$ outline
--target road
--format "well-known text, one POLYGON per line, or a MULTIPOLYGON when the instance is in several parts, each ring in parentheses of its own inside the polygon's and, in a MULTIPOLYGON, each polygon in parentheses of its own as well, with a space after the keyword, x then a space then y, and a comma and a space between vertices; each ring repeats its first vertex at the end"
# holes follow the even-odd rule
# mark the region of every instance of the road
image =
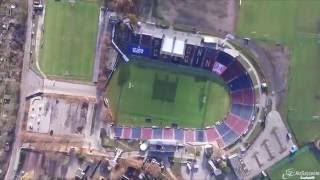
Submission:
POLYGON ((15 139, 14 143, 12 147, 12 154, 11 154, 9 166, 6 174, 5 179, 8 180, 14 179, 15 173, 15 164, 19 155, 17 152, 19 152, 18 150, 21 146, 21 141, 20 137, 21 131, 21 125, 23 120, 24 114, 24 110, 26 102, 26 92, 24 91, 28 85, 29 84, 25 80, 26 75, 29 70, 30 55, 31 43, 31 39, 32 17, 32 6, 33 0, 27 0, 28 6, 28 11, 26 28, 26 36, 24 49, 23 64, 21 77, 20 92, 20 101, 17 118, 16 122, 15 139))

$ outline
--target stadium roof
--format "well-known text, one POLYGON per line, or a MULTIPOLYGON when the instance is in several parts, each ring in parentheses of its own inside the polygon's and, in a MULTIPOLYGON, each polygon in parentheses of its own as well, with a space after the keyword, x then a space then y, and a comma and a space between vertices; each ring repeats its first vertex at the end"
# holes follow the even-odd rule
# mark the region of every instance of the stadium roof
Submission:
POLYGON ((174 39, 173 37, 165 36, 163 38, 162 48, 161 46, 161 52, 163 52, 165 54, 170 54, 168 55, 172 54, 174 43, 174 39))
POLYGON ((225 52, 233 57, 234 57, 234 58, 239 56, 239 52, 236 50, 226 48, 225 50, 224 48, 224 52, 225 52))
POLYGON ((206 43, 218 43, 218 39, 214 37, 210 36, 205 36, 204 34, 203 39, 203 41, 206 43))
POLYGON ((156 27, 154 24, 150 23, 142 23, 141 22, 140 27, 138 30, 140 34, 147 34, 153 36, 153 37, 162 38, 163 35, 173 37, 177 37, 177 39, 187 39, 187 43, 190 44, 198 46, 200 46, 203 38, 201 35, 192 33, 183 32, 179 31, 175 31, 171 29, 164 29, 156 27))
POLYGON ((177 56, 182 57, 184 56, 185 44, 185 38, 183 39, 178 39, 175 35, 174 37, 165 35, 163 37, 163 43, 161 49, 161 53, 169 55, 173 55, 177 56))
POLYGON ((184 55, 185 45, 185 40, 179 39, 175 39, 173 50, 173 52, 175 55, 182 56, 184 55))

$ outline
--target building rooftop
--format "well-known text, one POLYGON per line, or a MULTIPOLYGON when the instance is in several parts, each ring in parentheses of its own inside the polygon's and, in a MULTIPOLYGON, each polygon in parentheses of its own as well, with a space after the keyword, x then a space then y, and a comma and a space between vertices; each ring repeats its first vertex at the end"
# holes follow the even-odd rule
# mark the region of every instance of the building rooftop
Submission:
POLYGON ((238 57, 239 56, 239 52, 235 50, 227 48, 226 47, 223 51, 230 55, 234 58, 238 57))
POLYGON ((173 50, 173 54, 177 55, 178 56, 184 56, 185 44, 185 39, 175 39, 173 50))
POLYGON ((164 36, 163 39, 162 47, 161 48, 161 52, 165 54, 169 54, 168 55, 172 54, 174 44, 175 38, 168 36, 164 36))
MULTIPOLYGON (((186 41, 187 44, 191 44, 193 45, 200 46, 203 38, 202 35, 197 34, 193 33, 178 31, 176 31, 172 29, 165 29, 156 27, 154 24, 150 23, 140 23, 140 28, 138 29, 138 33, 143 34, 150 35, 157 38, 163 38, 163 36, 174 37, 177 39, 184 41, 186 41)), ((180 41, 178 44, 181 45, 180 41)))

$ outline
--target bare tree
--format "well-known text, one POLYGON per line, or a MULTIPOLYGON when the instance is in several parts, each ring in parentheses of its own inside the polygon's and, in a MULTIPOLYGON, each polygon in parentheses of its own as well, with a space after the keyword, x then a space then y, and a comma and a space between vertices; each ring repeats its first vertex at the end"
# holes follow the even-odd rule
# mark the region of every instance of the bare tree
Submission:
POLYGON ((127 13, 131 12, 134 6, 133 0, 113 0, 111 4, 111 7, 112 5, 115 9, 117 11, 121 13, 127 14, 127 13))

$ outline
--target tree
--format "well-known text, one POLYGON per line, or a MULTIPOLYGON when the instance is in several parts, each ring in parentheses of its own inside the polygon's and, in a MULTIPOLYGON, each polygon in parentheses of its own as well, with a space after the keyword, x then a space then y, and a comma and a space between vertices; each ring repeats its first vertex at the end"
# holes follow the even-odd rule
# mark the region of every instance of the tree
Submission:
POLYGON ((135 14, 129 13, 128 15, 128 19, 130 19, 131 24, 136 25, 138 23, 138 19, 135 14))
POLYGON ((113 0, 112 2, 112 6, 114 7, 117 12, 126 14, 130 12, 131 12, 134 6, 134 4, 132 0, 113 0))

